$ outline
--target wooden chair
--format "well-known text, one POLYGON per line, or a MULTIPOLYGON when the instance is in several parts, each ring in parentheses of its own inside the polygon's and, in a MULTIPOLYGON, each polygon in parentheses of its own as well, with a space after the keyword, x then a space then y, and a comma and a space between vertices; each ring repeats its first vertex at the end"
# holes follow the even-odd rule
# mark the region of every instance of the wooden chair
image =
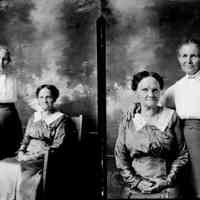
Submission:
POLYGON ((82 128, 83 120, 83 116, 81 113, 79 116, 75 116, 71 118, 75 125, 77 129, 78 133, 78 141, 80 142, 82 138, 82 128))
MULTIPOLYGON (((47 175, 49 160, 50 151, 49 151, 45 154, 44 159, 43 173, 42 178, 42 188, 43 198, 44 200, 47 199, 46 192, 47 194, 46 190, 47 180, 47 175)), ((78 142, 80 142, 82 137, 82 128, 83 120, 83 116, 81 113, 80 115, 71 117, 71 119, 75 126, 77 130, 78 134, 77 136, 78 142)))

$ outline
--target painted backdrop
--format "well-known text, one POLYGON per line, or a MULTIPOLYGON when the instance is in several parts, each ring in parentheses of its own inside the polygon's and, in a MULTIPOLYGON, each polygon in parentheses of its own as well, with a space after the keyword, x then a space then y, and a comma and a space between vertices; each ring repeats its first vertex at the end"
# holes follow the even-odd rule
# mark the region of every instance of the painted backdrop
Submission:
POLYGON ((28 118, 33 111, 37 106, 35 99, 35 90, 40 84, 47 83, 54 84, 59 88, 61 95, 57 102, 59 107, 65 112, 74 115, 83 113, 88 123, 88 131, 96 131, 97 118, 96 116, 97 110, 96 71, 96 28, 95 26, 96 20, 99 15, 99 0, 52 0, 0 0, 0 43, 8 45, 11 52, 12 62, 10 70, 16 74, 20 82, 20 97, 17 106, 23 125, 25 126, 28 118))
POLYGON ((117 130, 121 114, 134 100, 134 94, 130 87, 133 73, 137 72, 144 69, 155 71, 161 74, 164 78, 166 88, 172 84, 183 75, 177 62, 176 55, 176 50, 177 44, 182 37, 186 35, 195 35, 195 37, 200 37, 200 1, 182 0, 106 0, 104 4, 103 12, 107 22, 106 26, 107 66, 107 150, 107 154, 112 155, 115 141, 117 136, 117 130))

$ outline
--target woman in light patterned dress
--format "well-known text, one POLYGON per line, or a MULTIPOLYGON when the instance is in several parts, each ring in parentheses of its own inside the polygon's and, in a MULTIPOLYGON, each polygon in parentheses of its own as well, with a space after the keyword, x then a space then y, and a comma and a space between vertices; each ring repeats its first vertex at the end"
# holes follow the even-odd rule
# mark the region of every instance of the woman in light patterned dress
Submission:
POLYGON ((17 156, 13 158, 8 158, 0 161, 0 199, 3 200, 36 200, 38 197, 39 186, 40 184, 42 172, 43 167, 44 155, 49 149, 52 154, 54 154, 59 151, 63 146, 65 138, 69 135, 70 118, 54 108, 54 103, 59 95, 59 91, 55 86, 51 85, 42 85, 37 89, 36 94, 41 110, 34 113, 29 119, 25 134, 18 152, 17 156))
POLYGON ((115 152, 116 165, 122 175, 125 185, 122 198, 138 199, 139 198, 178 198, 182 196, 179 189, 179 178, 184 172, 184 168, 188 162, 189 156, 184 137, 180 128, 180 120, 175 111, 164 107, 158 106, 158 102, 160 97, 160 92, 163 87, 163 80, 158 73, 143 71, 133 76, 132 84, 132 88, 136 93, 139 103, 135 112, 129 120, 125 115, 120 124, 118 137, 116 141, 114 154, 115 152))

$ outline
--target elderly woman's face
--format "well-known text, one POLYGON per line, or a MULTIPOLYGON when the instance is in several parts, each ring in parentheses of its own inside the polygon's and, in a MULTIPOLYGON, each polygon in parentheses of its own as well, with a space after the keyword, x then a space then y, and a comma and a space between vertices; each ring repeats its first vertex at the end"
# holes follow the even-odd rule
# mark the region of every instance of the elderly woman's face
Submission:
POLYGON ((157 106, 160 96, 160 86, 158 81, 153 77, 149 77, 151 76, 143 78, 139 83, 136 92, 138 98, 141 104, 142 105, 148 107, 153 107, 157 106))
POLYGON ((182 69, 186 74, 191 75, 192 75, 199 71, 200 67, 200 57, 199 53, 200 53, 197 45, 193 43, 187 43, 189 44, 185 44, 180 47, 178 56, 178 60, 182 69))
POLYGON ((6 58, 5 60, 6 56, 6 50, 4 49, 0 49, 0 66, 1 68, 6 67, 4 66, 8 64, 8 62, 6 58))
POLYGON ((41 89, 38 95, 38 101, 40 106, 42 110, 47 111, 52 109, 53 108, 54 100, 53 96, 52 95, 50 90, 46 88, 42 88, 44 89, 41 89))

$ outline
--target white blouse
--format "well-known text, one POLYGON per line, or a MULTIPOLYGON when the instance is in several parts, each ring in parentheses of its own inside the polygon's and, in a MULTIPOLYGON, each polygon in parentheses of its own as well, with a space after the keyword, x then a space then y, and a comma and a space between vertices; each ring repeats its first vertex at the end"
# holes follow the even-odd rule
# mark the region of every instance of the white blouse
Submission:
POLYGON ((200 119, 200 70, 199 72, 192 76, 187 75, 182 78, 166 90, 166 91, 162 97, 160 103, 165 106, 173 108, 175 108, 180 118, 185 119, 200 119))
POLYGON ((0 103, 13 103, 17 101, 17 81, 15 77, 4 74, 0 74, 0 103))

